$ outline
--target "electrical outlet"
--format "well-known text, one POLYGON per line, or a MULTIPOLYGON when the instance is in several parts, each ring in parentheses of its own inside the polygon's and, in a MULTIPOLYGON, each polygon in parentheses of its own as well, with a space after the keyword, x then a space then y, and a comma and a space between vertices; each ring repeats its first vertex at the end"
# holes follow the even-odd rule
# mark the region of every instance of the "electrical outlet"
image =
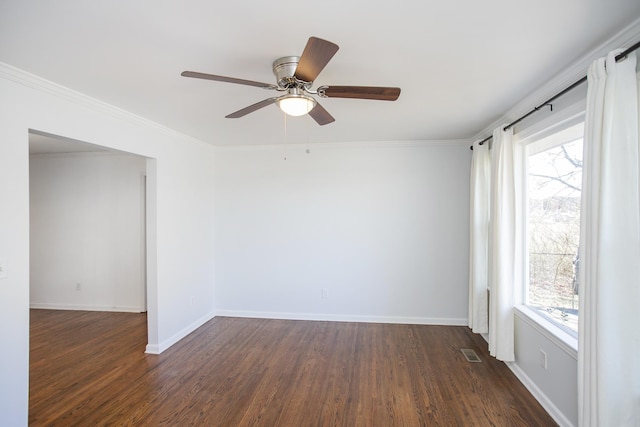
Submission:
POLYGON ((328 289, 326 288, 322 288, 321 293, 321 295, 323 299, 327 299, 328 297, 328 289))
POLYGON ((540 348, 539 361, 540 365, 543 369, 547 370, 547 354, 541 349, 540 348))
POLYGON ((76 283, 75 291, 76 289, 76 291, 80 291, 81 289, 81 283, 77 282, 79 283, 76 283))
POLYGON ((195 304, 195 298, 193 295, 190 300, 191 307, 192 306, 195 304))

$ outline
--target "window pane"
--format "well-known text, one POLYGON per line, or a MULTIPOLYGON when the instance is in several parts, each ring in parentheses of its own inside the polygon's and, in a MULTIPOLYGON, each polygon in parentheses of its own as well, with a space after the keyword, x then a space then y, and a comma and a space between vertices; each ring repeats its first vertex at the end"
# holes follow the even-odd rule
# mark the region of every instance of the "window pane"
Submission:
POLYGON ((529 156, 528 199, 529 210, 528 219, 529 281, 527 296, 527 304, 537 309, 560 325, 577 332, 578 314, 578 288, 577 284, 578 254, 580 227, 580 208, 582 173, 582 139, 577 139, 529 156))

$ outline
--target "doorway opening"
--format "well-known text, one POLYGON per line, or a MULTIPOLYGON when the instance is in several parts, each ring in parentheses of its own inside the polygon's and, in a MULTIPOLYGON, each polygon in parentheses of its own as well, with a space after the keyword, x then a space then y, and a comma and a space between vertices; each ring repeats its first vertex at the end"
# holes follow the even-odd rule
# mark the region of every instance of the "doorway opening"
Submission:
POLYGON ((81 310, 95 311, 144 312, 150 309, 147 325, 147 330, 153 330, 156 319, 155 307, 148 307, 149 287, 155 285, 148 280, 148 241, 154 242, 154 230, 148 227, 156 222, 148 219, 155 211, 155 207, 147 203, 155 189, 148 187, 148 173, 155 173, 154 160, 134 154, 30 129, 29 136, 30 211, 30 307, 36 309, 81 310))

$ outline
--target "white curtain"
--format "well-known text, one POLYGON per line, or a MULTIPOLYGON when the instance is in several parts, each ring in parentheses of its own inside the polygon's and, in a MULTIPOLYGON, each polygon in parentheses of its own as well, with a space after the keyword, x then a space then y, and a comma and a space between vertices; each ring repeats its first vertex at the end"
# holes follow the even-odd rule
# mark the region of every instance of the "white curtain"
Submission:
POLYGON ((489 244, 489 284, 490 292, 489 325, 489 353, 501 361, 514 361, 514 305, 516 284, 521 282, 520 272, 522 251, 520 234, 522 221, 518 217, 519 212, 516 189, 520 183, 515 173, 516 149, 514 145, 512 128, 505 131, 500 127, 493 131, 493 143, 491 153, 491 198, 489 244))
POLYGON ((588 73, 587 115, 585 125, 585 136, 580 258, 578 382, 579 406, 579 425, 584 426, 640 426, 640 191, 638 123, 639 101, 635 54, 616 64, 615 52, 593 63, 588 73))
POLYGON ((474 333, 488 333, 488 244, 490 197, 490 177, 491 167, 488 143, 481 145, 477 141, 473 146, 473 150, 471 166, 470 193, 470 264, 468 324, 474 333))

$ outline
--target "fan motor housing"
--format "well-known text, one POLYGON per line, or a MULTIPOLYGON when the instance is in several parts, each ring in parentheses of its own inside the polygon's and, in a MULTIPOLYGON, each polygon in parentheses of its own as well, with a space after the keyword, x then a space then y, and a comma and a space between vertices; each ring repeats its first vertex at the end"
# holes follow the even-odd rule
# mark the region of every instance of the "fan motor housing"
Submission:
POLYGON ((287 88, 293 85, 295 81, 293 77, 295 73, 300 57, 296 56, 286 56, 278 59, 274 61, 273 66, 273 72, 277 79, 279 87, 287 88))

